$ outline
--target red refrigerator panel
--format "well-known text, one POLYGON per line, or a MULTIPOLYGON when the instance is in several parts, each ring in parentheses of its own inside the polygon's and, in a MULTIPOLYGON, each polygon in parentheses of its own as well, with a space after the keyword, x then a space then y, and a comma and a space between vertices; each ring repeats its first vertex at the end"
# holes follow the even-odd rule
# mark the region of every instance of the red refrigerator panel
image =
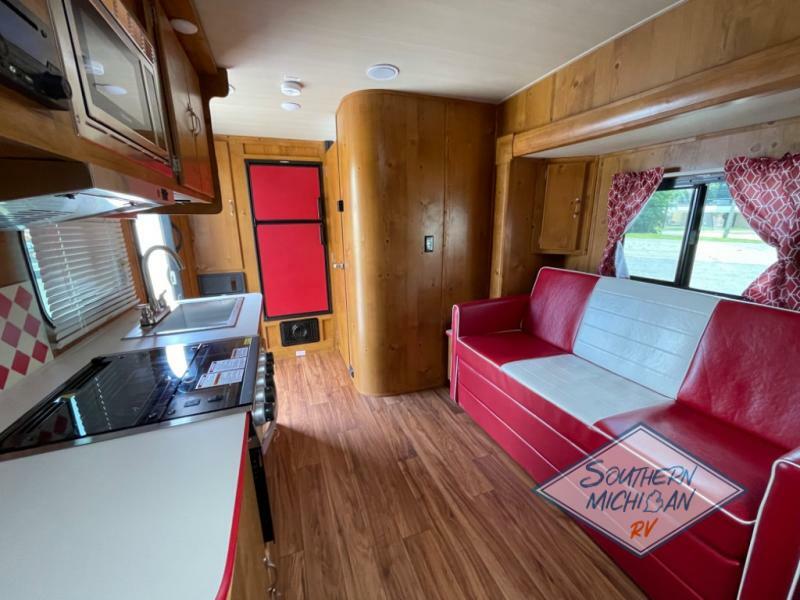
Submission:
POLYGON ((318 166, 299 166, 256 164, 250 164, 249 173, 255 221, 289 220, 316 220, 321 218, 319 205, 320 191, 318 166))
POLYGON ((325 312, 329 310, 325 250, 322 240, 322 225, 318 223, 258 224, 256 229, 259 249, 259 258, 264 297, 265 313, 269 318, 310 313, 325 312))

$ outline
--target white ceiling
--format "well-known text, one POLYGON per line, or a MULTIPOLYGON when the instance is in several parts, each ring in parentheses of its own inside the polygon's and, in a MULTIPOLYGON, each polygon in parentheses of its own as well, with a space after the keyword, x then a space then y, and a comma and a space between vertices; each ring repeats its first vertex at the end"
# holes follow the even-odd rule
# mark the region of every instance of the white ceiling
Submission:
POLYGON ((383 87, 393 89, 487 101, 495 103, 614 36, 678 2, 672 0, 216 0, 194 0, 218 64, 229 69, 229 80, 236 90, 226 98, 212 100, 211 113, 216 133, 306 139, 335 139, 335 111, 342 97, 355 90, 383 87), (303 109, 289 114, 278 107, 286 99, 278 89, 284 75, 299 77, 306 86, 299 100, 303 109), (395 81, 381 84, 366 78, 365 68, 380 61, 397 65, 402 73, 395 81))

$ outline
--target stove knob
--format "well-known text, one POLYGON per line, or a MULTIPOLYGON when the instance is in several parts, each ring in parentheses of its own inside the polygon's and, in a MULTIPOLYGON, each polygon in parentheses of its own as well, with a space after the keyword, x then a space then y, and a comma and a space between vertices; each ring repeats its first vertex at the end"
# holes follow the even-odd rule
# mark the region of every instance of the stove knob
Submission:
POLYGON ((251 410, 251 417, 255 426, 259 427, 267 423, 267 417, 265 396, 263 391, 258 391, 255 395, 253 404, 251 410))
POLYGON ((276 393, 275 388, 271 386, 267 386, 264 390, 265 398, 266 403, 276 403, 276 393))

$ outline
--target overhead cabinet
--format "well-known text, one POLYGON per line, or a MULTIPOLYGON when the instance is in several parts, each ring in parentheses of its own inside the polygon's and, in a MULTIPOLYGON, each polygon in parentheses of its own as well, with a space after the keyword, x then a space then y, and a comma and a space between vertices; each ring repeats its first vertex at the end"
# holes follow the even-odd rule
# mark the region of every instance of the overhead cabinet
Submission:
MULTIPOLYGON (((206 42, 194 40, 186 51, 169 23, 175 3, 156 0, 8 0, 9 8, 2 14, 5 28, 32 42, 23 48, 36 48, 47 64, 49 86, 33 89, 0 77, 0 158, 9 164, 22 158, 41 163, 45 173, 48 159, 74 164, 90 173, 110 173, 110 179, 90 182, 89 188, 109 189, 139 198, 133 205, 113 209, 117 213, 133 212, 151 206, 164 213, 219 213, 208 107, 209 97, 227 95, 227 73, 215 66, 206 42)), ((64 220, 104 214, 109 211, 95 209, 88 196, 48 207, 48 219, 64 220)), ((15 214, 42 215, 33 192, 23 189, 20 194, 0 196, 0 201, 15 201, 15 214)), ((14 60, 30 69, 39 64, 20 47, 15 49, 14 60)), ((53 196, 70 190, 58 188, 62 183, 52 180, 53 196)), ((34 225, 46 218, 28 220, 23 225, 34 225)), ((179 10, 194 12, 189 1, 179 10)))
POLYGON ((592 194, 595 176, 595 160, 552 161, 546 166, 544 198, 535 200, 538 205, 534 210, 533 241, 533 251, 541 253, 564 254, 574 254, 585 250, 586 216, 592 194))
POLYGON ((166 15, 159 5, 155 5, 158 34, 158 44, 161 56, 162 85, 166 92, 174 159, 172 165, 181 184, 204 194, 213 195, 214 189, 209 141, 199 79, 195 70, 179 41, 166 15))

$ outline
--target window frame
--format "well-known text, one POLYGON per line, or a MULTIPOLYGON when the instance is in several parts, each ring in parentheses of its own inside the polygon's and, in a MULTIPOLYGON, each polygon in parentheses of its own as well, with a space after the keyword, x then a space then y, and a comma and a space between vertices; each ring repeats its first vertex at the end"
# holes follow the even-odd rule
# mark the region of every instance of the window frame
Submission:
MULTIPOLYGON (((690 203, 686 226, 676 269, 676 274, 673 281, 669 281, 633 275, 629 275, 631 279, 639 281, 705 293, 727 298, 741 300, 744 296, 690 287, 690 283, 697 249, 700 241, 700 232, 708 185, 713 183, 726 182, 725 175, 722 171, 704 174, 677 176, 665 176, 661 183, 655 192, 682 189, 693 189, 693 194, 690 203)), ((626 239, 623 235, 623 247, 626 239)))

